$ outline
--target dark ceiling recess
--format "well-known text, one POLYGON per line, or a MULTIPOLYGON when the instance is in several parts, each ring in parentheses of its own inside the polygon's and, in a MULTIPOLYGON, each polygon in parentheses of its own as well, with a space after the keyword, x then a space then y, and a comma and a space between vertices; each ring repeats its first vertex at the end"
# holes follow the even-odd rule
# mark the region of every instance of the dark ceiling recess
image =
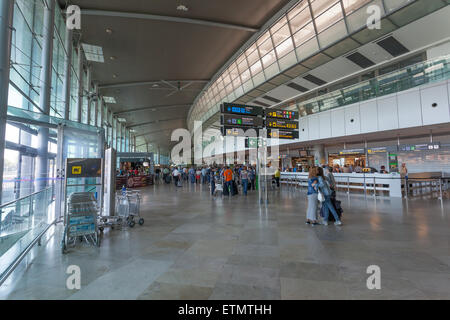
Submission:
POLYGON ((391 54, 392 56, 396 57, 409 52, 409 50, 404 46, 396 39, 391 36, 378 42, 376 43, 380 46, 385 50, 391 54))
POLYGON ((287 84, 287 86, 301 92, 307 92, 308 90, 308 89, 295 83, 291 83, 287 84))
POLYGON ((310 74, 309 75, 302 77, 305 79, 319 86, 325 85, 326 83, 325 81, 314 76, 310 74))
POLYGON ((358 52, 356 52, 346 57, 348 59, 353 62, 359 66, 364 69, 372 66, 376 64, 375 63, 360 53, 358 52))
POLYGON ((279 103, 282 101, 280 100, 266 95, 261 98, 277 103, 279 103))
POLYGON ((259 101, 254 101, 254 104, 257 104, 264 107, 270 107, 270 105, 259 101))

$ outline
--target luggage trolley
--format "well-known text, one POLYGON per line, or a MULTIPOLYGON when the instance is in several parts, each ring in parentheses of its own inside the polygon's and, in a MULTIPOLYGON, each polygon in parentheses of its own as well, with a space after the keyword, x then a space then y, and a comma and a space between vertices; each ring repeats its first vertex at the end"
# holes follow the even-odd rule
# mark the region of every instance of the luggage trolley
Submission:
POLYGON ((144 219, 140 215, 140 200, 141 198, 140 191, 131 190, 127 190, 125 195, 120 190, 116 194, 116 204, 115 206, 116 210, 117 222, 123 225, 127 225, 132 228, 136 225, 135 217, 139 225, 144 225, 144 219))
MULTIPOLYGON (((75 178, 102 178, 102 159, 66 159, 66 165, 64 189, 64 199, 66 199, 64 207, 64 229, 63 238, 61 244, 61 249, 63 254, 67 253, 68 246, 76 244, 77 240, 81 241, 83 240, 96 246, 100 246, 99 230, 97 220, 101 207, 99 206, 94 192, 73 192, 68 196, 67 188, 77 187, 81 188, 92 187, 103 187, 103 183, 85 184, 87 183, 75 184, 68 184, 68 179, 75 178)), ((103 192, 102 188, 97 194, 101 194, 103 192)))

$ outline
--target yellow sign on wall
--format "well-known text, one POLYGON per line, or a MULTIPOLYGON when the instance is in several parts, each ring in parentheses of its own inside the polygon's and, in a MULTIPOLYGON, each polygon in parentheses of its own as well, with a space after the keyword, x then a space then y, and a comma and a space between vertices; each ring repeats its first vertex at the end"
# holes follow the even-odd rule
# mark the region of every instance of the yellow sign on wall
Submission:
POLYGON ((80 166, 76 166, 72 167, 72 174, 76 175, 80 175, 82 171, 82 167, 80 166))

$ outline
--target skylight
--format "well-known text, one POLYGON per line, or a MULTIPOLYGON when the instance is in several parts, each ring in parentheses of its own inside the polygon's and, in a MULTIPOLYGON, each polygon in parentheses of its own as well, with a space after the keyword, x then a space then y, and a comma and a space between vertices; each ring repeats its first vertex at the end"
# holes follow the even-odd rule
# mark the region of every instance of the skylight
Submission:
POLYGON ((82 45, 85 55, 86 59, 89 61, 104 63, 103 49, 99 46, 91 45, 83 43, 82 45))
POLYGON ((103 98, 106 103, 115 104, 116 102, 115 98, 113 97, 105 97, 107 96, 103 97, 103 98))

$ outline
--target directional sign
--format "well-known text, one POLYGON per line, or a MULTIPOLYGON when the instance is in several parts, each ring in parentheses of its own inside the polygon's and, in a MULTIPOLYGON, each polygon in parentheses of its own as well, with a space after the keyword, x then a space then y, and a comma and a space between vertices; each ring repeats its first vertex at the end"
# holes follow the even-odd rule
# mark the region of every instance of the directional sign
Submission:
POLYGON ((262 127, 264 123, 262 117, 246 116, 233 115, 225 114, 221 116, 221 124, 223 125, 237 127, 247 127, 260 128, 262 127))
POLYGON ((280 129, 297 130, 299 127, 298 121, 287 120, 277 119, 273 119, 269 118, 266 120, 266 124, 267 128, 280 129))
POLYGON ((268 129, 268 138, 288 139, 298 139, 299 137, 299 132, 297 131, 280 130, 268 129))
POLYGON ((225 103, 221 105, 221 113, 242 115, 255 116, 260 116, 264 115, 264 110, 262 107, 252 106, 243 105, 237 104, 225 103))
POLYGON ((297 111, 281 110, 270 109, 266 109, 265 112, 265 116, 268 118, 284 119, 289 120, 297 120, 299 119, 299 115, 297 111))
POLYGON ((258 136, 258 132, 259 130, 251 128, 241 128, 224 126, 223 128, 222 126, 222 135, 225 136, 233 136, 238 137, 249 136, 253 136, 253 134, 256 136, 258 136), (250 131, 248 130, 254 130, 254 132, 250 131))

